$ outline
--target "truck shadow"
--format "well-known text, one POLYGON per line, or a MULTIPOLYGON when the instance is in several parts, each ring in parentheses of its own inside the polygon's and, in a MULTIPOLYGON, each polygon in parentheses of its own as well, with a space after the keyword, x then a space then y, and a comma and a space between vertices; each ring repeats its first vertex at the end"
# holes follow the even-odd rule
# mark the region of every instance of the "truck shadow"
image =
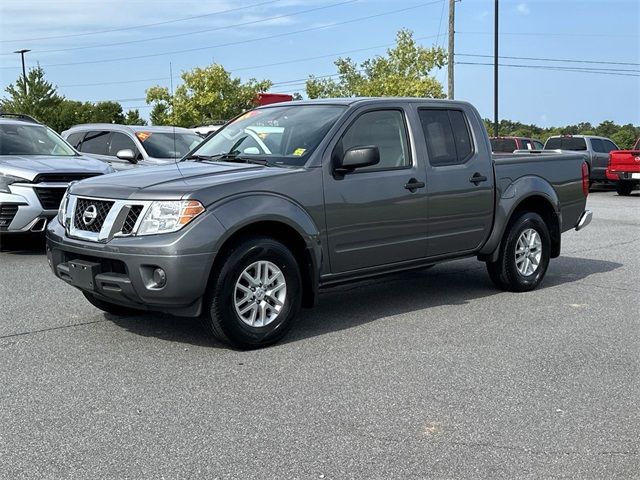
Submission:
MULTIPOLYGON (((436 322, 437 318, 431 316, 430 309, 440 306, 464 305, 481 298, 500 295, 522 295, 498 291, 490 281, 483 264, 471 259, 436 266, 432 269, 403 273, 322 290, 319 305, 313 309, 302 310, 296 323, 280 345, 353 328, 387 317, 419 312, 426 322, 436 322)), ((210 338, 197 319, 177 318, 160 314, 145 314, 134 317, 105 316, 122 328, 138 335, 156 337, 164 340, 217 348, 229 348, 210 338)), ((561 257, 552 261, 541 290, 546 290, 566 284, 580 281, 594 274, 610 272, 622 266, 616 262, 570 257, 561 257)), ((523 296, 523 302, 527 302, 527 297, 523 296)))
POLYGON ((27 233, 23 234, 0 234, 0 252, 18 255, 38 255, 45 254, 46 241, 44 233, 27 233))

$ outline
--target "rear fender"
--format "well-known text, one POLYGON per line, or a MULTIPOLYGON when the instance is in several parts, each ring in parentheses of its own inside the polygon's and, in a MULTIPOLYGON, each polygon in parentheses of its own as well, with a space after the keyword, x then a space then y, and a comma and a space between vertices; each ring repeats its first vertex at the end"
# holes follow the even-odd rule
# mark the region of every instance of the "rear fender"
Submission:
POLYGON ((527 205, 526 210, 537 211, 526 203, 539 204, 541 209, 551 207, 553 211, 553 217, 552 221, 556 222, 557 234, 554 233, 555 228, 551 228, 552 244, 551 257, 558 257, 560 249, 560 237, 561 213, 559 200, 555 191, 549 182, 539 176, 526 176, 520 178, 508 185, 497 202, 493 231, 479 253, 478 258, 483 261, 496 261, 498 257, 501 241, 507 230, 509 223, 521 206, 527 205))

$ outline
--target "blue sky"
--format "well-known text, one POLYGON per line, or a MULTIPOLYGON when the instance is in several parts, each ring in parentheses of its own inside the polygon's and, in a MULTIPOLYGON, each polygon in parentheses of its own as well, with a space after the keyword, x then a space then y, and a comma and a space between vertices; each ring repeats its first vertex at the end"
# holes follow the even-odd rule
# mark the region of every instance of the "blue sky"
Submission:
MULTIPOLYGON (((49 78, 67 98, 88 101, 119 99, 125 109, 136 106, 146 118, 145 89, 155 84, 169 86, 169 62, 174 69, 174 86, 179 83, 179 72, 217 62, 241 78, 272 79, 275 92, 304 91, 304 80, 309 74, 326 75, 335 73, 334 58, 346 55, 357 61, 386 52, 399 28, 409 28, 423 45, 446 45, 448 0, 198 0, 174 1, 100 0, 2 0, 0 7, 0 87, 1 91, 21 73, 20 56, 10 52, 28 47, 27 66, 40 62, 49 78), (144 57, 135 59, 108 61, 124 57, 144 57)), ((501 56, 557 59, 561 62, 502 58, 501 63, 521 65, 517 67, 500 67, 500 117, 545 126, 587 121, 596 124, 604 120, 640 125, 640 0, 577 1, 500 0, 501 56), (570 72, 567 68, 595 69, 606 74, 583 70, 570 72), (612 62, 618 63, 578 63, 565 60, 612 62)), ((456 4, 456 53, 458 62, 490 63, 493 50, 493 0, 463 0, 456 4)), ((471 101, 484 117, 493 117, 493 68, 487 65, 456 64, 456 98, 471 101)), ((446 70, 435 74, 446 85, 446 70)))

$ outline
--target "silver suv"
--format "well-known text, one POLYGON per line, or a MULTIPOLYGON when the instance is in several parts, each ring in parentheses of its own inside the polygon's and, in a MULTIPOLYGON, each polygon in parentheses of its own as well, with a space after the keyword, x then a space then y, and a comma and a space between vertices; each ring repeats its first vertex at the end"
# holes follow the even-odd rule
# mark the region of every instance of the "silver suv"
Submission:
POLYGON ((112 168, 102 162, 79 154, 50 128, 25 115, 9 114, 0 114, 0 234, 10 233, 39 232, 44 230, 48 220, 56 215, 63 196, 70 182, 113 172, 112 168))
POLYGON ((175 162, 201 142, 202 138, 194 132, 185 128, 162 126, 139 126, 112 124, 83 124, 74 126, 62 133, 63 137, 76 149, 108 163, 116 170, 125 170, 136 166, 165 164, 175 162))

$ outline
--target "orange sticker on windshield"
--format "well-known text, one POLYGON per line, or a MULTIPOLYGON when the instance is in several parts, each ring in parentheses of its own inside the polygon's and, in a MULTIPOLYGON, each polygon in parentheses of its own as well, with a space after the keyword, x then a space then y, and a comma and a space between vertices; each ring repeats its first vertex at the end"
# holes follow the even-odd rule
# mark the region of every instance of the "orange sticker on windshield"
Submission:
POLYGON ((151 136, 152 134, 148 132, 136 132, 136 137, 142 142, 143 142, 151 136))

